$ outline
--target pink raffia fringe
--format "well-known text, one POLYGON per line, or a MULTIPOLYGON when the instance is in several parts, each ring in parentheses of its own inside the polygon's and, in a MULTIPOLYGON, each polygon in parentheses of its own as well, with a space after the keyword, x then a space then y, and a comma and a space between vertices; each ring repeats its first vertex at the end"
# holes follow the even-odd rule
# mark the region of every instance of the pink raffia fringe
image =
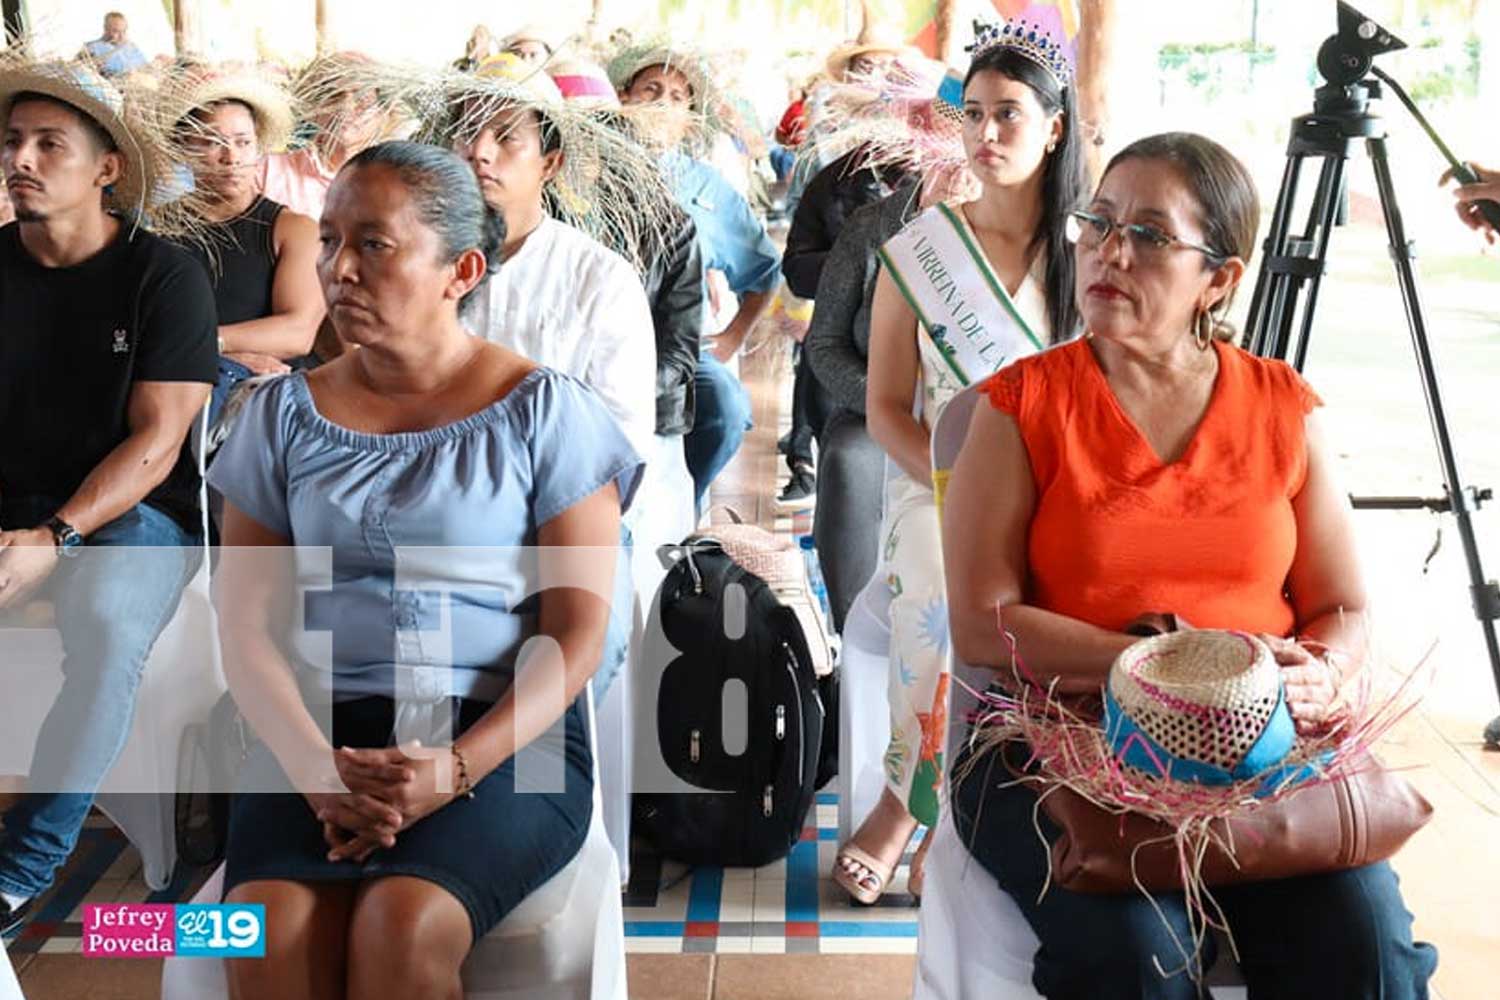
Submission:
MULTIPOLYGON (((1218 821, 1249 813, 1304 788, 1345 778, 1368 766, 1374 746, 1421 701, 1418 680, 1430 680, 1430 652, 1390 690, 1378 693, 1368 666, 1342 687, 1328 723, 1315 735, 1301 736, 1284 764, 1309 766, 1314 775, 1295 782, 1291 778, 1257 798, 1263 783, 1258 778, 1220 787, 1166 779, 1132 769, 1119 761, 1109 745, 1100 718, 1077 714, 1055 690, 1056 681, 1044 686, 1025 666, 1013 634, 1005 628, 997 610, 997 625, 1011 648, 1014 681, 1009 691, 972 691, 979 705, 971 714, 968 761, 952 775, 955 783, 965 779, 984 755, 1016 741, 1030 748, 1025 774, 1009 783, 1029 785, 1038 791, 1037 811, 1048 793, 1065 787, 1111 814, 1139 813, 1170 826, 1176 847, 1192 941, 1175 941, 1185 964, 1180 969, 1201 980, 1201 945, 1209 932, 1216 929, 1225 935, 1237 960, 1239 955, 1225 916, 1201 878, 1202 862, 1212 846, 1234 859, 1235 846, 1218 821)), ((1136 886, 1167 923, 1157 899, 1137 878, 1136 886)), ((1050 845, 1042 831, 1038 813, 1033 820, 1050 862, 1050 845)), ((1051 886, 1050 869, 1041 894, 1051 886)))

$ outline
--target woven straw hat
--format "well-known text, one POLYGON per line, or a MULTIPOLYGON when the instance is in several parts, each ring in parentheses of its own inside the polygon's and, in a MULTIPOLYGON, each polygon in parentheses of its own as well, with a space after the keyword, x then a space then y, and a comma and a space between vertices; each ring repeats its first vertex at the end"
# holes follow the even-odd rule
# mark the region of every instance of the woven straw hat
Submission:
POLYGON ((291 97, 283 87, 257 73, 242 70, 189 72, 167 81, 162 89, 165 111, 172 121, 179 122, 194 111, 229 99, 248 105, 253 112, 258 140, 262 153, 278 152, 285 147, 293 135, 297 120, 291 97))
POLYGON ((715 115, 722 96, 706 56, 696 50, 667 42, 655 41, 631 45, 619 51, 610 61, 607 67, 608 76, 617 91, 624 92, 642 71, 654 66, 662 66, 681 73, 687 80, 692 91, 691 106, 694 111, 704 115, 715 115))
POLYGON ((90 64, 74 61, 33 61, 11 52, 0 54, 0 121, 8 119, 15 96, 27 92, 42 94, 67 104, 93 120, 109 134, 126 163, 122 178, 113 185, 108 198, 111 209, 142 215, 163 198, 170 185, 162 183, 172 174, 163 154, 164 137, 140 113, 140 103, 127 100, 126 93, 105 78, 90 64))
POLYGON ((547 70, 565 100, 579 106, 597 109, 612 110, 620 108, 621 104, 616 90, 603 67, 584 60, 565 57, 550 61, 547 70))
POLYGON ((830 162, 854 150, 861 150, 857 167, 926 177, 942 170, 962 168, 967 162, 962 136, 962 73, 937 62, 924 59, 898 59, 878 89, 860 83, 829 86, 821 111, 807 142, 823 162, 830 162))
POLYGON ((912 59, 920 56, 920 52, 897 33, 885 27, 866 25, 855 40, 839 47, 830 55, 826 63, 826 72, 834 82, 843 81, 851 61, 862 55, 879 52, 890 53, 900 58, 912 59))
POLYGON ((1232 631, 1188 630, 1151 637, 1129 647, 1113 663, 1106 688, 1105 729, 1116 756, 1129 766, 1161 777, 1212 784, 1228 784, 1251 779, 1279 765, 1296 744, 1296 731, 1283 697, 1280 670, 1269 648, 1251 635, 1232 631))
POLYGON ((542 119, 545 132, 556 139, 563 154, 561 167, 543 191, 547 210, 553 217, 590 235, 643 270, 650 266, 658 248, 677 223, 676 206, 656 158, 625 132, 612 127, 593 109, 566 101, 546 71, 504 53, 484 62, 475 73, 373 64, 345 69, 340 78, 342 85, 378 95, 383 114, 417 121, 416 140, 452 147, 466 145, 501 114, 514 109, 531 109, 542 119))
POLYGON ((549 30, 543 26, 535 23, 531 23, 523 26, 507 34, 501 41, 501 50, 507 50, 513 46, 526 42, 532 42, 540 44, 546 48, 549 54, 555 54, 560 47, 558 33, 549 30))

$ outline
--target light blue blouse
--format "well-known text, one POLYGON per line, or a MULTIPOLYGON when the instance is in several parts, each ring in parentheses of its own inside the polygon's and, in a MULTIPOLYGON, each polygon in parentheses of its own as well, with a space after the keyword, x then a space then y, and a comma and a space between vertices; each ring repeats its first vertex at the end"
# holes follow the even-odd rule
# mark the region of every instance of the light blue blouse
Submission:
POLYGON ((519 648, 536 633, 535 558, 522 547, 536 546, 539 527, 613 480, 627 508, 645 468, 610 414, 586 385, 542 367, 528 374, 506 397, 461 421, 424 431, 381 435, 361 433, 332 423, 317 412, 303 373, 290 374, 259 387, 209 469, 208 480, 233 506, 295 546, 303 623, 289 643, 308 679, 340 701, 374 694, 425 703, 456 695, 494 701, 508 688, 519 648))

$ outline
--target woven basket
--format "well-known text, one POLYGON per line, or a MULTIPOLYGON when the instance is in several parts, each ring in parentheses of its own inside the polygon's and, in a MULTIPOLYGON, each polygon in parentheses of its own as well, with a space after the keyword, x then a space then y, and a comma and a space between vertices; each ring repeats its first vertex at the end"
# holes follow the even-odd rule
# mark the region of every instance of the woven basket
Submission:
POLYGON ((1269 648, 1253 636, 1232 631, 1190 630, 1150 637, 1127 648, 1113 664, 1108 681, 1109 694, 1134 724, 1173 757, 1232 771, 1241 763, 1266 728, 1281 701, 1280 670, 1269 648))

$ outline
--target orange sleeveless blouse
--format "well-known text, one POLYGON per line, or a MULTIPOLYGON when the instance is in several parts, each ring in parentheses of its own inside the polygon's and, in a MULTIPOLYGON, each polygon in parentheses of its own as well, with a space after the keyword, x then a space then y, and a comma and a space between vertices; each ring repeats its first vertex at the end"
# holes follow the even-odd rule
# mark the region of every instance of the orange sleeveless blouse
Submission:
POLYGON ((1216 342, 1220 367, 1207 409, 1186 450, 1176 462, 1164 464, 1118 402, 1086 339, 1081 339, 1015 362, 981 385, 993 406, 1015 418, 1028 455, 1037 494, 1029 537, 1026 603, 1116 631, 1144 612, 1172 612, 1199 628, 1232 628, 1288 636, 1296 623, 1285 583, 1298 545, 1292 502, 1306 482, 1307 458, 1304 417, 1322 401, 1290 366, 1216 342))

